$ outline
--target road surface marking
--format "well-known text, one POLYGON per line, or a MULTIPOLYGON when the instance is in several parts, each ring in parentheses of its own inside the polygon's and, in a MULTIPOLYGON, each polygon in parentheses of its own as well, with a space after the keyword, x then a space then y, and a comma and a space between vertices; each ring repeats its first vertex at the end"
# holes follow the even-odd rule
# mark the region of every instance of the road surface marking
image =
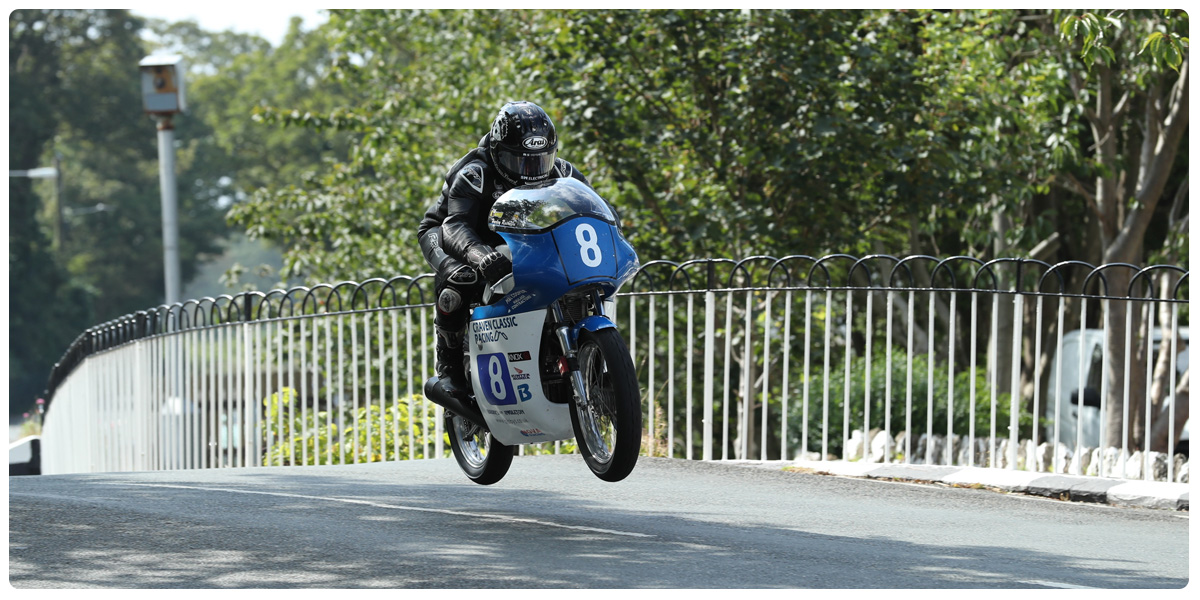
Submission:
POLYGON ((559 528, 639 538, 651 538, 656 536, 648 534, 629 532, 582 526, 570 525, 529 518, 516 517, 498 514, 480 513, 389 504, 359 499, 316 496, 276 492, 255 491, 226 488, 140 483, 106 483, 106 485, 122 485, 211 491, 246 494, 254 494, 301 499, 328 501, 363 505, 386 509, 443 514, 448 515, 540 525, 559 528))
POLYGON ((1061 589, 1102 589, 1093 587, 1076 585, 1040 580, 1027 580, 1022 582, 1023 583, 1061 589))

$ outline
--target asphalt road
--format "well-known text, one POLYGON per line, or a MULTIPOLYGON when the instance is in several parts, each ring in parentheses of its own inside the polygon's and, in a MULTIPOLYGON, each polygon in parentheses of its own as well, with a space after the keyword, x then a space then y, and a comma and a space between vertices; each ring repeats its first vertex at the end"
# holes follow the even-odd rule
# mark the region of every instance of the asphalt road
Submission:
POLYGON ((1065 502, 988 491, 840 478, 730 465, 643 458, 627 481, 611 485, 594 478, 578 456, 517 457, 507 478, 490 488, 469 483, 451 459, 395 464, 26 477, 9 478, 10 584, 17 588, 145 587, 532 588, 1072 588, 1181 588, 1189 582, 1188 514, 1065 502))

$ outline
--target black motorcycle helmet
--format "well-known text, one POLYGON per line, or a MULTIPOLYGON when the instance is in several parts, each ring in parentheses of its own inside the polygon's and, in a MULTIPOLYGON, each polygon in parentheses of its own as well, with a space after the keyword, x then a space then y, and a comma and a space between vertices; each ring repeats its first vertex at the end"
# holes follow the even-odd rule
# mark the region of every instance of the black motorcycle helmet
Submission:
POLYGON ((545 111, 532 102, 520 101, 506 103, 500 110, 493 122, 489 142, 489 151, 493 163, 501 175, 512 184, 519 185, 544 180, 549 176, 554 166, 558 145, 554 124, 545 111))

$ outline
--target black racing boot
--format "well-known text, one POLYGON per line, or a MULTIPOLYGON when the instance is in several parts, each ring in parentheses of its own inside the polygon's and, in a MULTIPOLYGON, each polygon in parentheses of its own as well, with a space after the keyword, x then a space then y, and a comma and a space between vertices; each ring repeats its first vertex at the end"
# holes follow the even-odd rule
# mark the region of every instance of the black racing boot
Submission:
POLYGON ((460 332, 450 332, 436 326, 437 334, 436 357, 436 372, 439 380, 437 385, 449 395, 459 399, 467 399, 470 395, 471 387, 465 375, 463 360, 462 340, 460 332), (457 340, 458 344, 452 344, 451 340, 457 340))

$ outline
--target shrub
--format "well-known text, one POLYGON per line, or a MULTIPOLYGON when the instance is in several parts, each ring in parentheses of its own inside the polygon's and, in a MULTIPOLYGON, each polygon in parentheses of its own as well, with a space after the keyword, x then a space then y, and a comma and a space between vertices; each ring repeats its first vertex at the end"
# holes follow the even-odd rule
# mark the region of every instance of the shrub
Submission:
MULTIPOLYGON (((340 410, 343 430, 339 431, 339 414, 325 410, 309 410, 306 415, 294 404, 297 394, 293 388, 284 388, 264 399, 265 415, 265 439, 271 443, 263 460, 267 465, 317 465, 400 460, 424 457, 425 445, 433 447, 435 430, 432 423, 426 424, 410 418, 408 397, 385 404, 382 408, 377 404, 340 410), (413 448, 409 448, 408 435, 410 421, 414 430, 413 448)), ((425 401, 423 397, 415 395, 411 398, 415 404, 425 401)), ((449 444, 444 433, 443 442, 449 444)))
MULTIPOLYGON (((992 412, 990 388, 985 367, 977 367, 972 373, 967 365, 956 365, 954 380, 953 432, 959 436, 969 431, 971 378, 975 379, 975 431, 977 438, 989 435, 992 412)), ((912 356, 912 399, 911 434, 918 436, 926 432, 929 413, 929 355, 921 354, 912 356)), ((894 435, 905 429, 906 415, 908 356, 902 349, 894 348, 892 353, 890 415, 890 431, 894 435)), ((830 453, 840 455, 842 451, 845 369, 833 367, 829 377, 829 420, 828 443, 830 453)), ((887 369, 886 354, 880 352, 873 356, 869 383, 871 392, 871 422, 868 429, 884 427, 884 418, 887 369)), ((862 429, 864 414, 866 358, 861 356, 852 358, 850 369, 850 430, 862 429)), ((819 451, 821 446, 822 407, 825 381, 823 372, 812 375, 809 387, 808 451, 819 451)), ((933 433, 945 435, 949 392, 947 365, 935 364, 933 368, 933 433)), ((1010 411, 1010 395, 1002 394, 997 397, 995 421, 998 435, 1007 436, 1010 411)), ((789 446, 800 449, 802 419, 798 418, 789 423, 789 446)), ((1032 417, 1023 413, 1020 418, 1020 428, 1024 431, 1031 429, 1032 417)), ((792 392, 796 398, 803 398, 803 381, 792 392)), ((798 407, 793 414, 799 415, 798 407)))

